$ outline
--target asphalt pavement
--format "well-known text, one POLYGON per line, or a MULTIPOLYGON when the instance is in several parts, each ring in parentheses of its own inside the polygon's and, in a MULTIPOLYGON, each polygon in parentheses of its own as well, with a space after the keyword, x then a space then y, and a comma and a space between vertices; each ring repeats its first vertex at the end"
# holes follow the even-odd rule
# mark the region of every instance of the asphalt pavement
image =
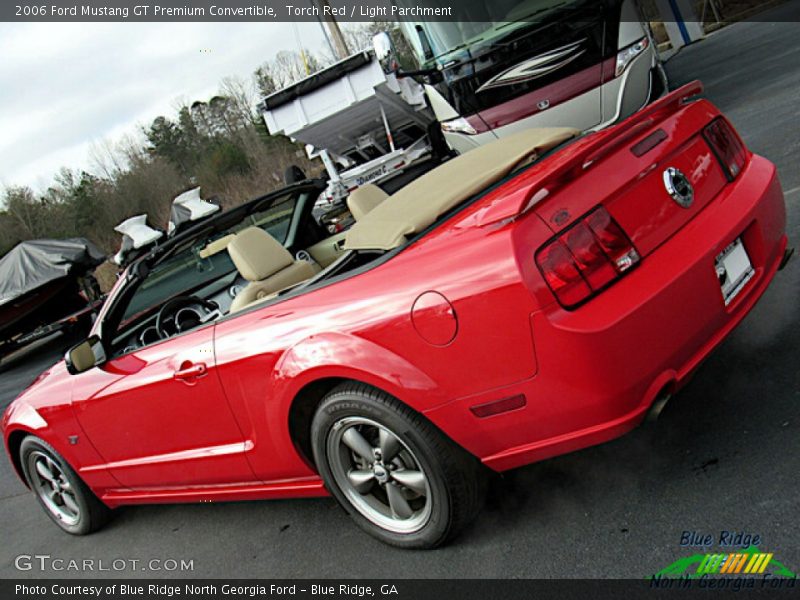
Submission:
MULTIPOLYGON (((92 576, 92 572, 40 570, 18 571, 13 563, 18 555, 48 555, 54 558, 103 561, 108 567, 114 559, 142 561, 123 571, 94 572, 101 576, 180 577, 281 577, 480 578, 537 577, 642 578, 697 550, 679 547, 684 530, 717 536, 724 530, 759 535, 761 549, 800 573, 800 370, 797 365, 800 354, 800 259, 795 258, 777 278, 757 307, 701 368, 691 383, 671 400, 655 425, 606 444, 516 470, 494 483, 486 507, 471 528, 448 547, 426 552, 396 550, 363 534, 331 499, 122 508, 108 527, 82 539, 62 533, 49 521, 3 457, 0 467, 0 577, 92 576), (192 571, 141 571, 141 565, 152 559, 192 561, 192 571)), ((707 96, 726 112, 751 148, 777 163, 786 194, 790 240, 800 244, 800 122, 797 99, 800 86, 800 23, 754 22, 732 25, 679 52, 666 65, 673 87, 697 78, 705 83, 707 96)), ((0 406, 5 407, 44 367, 58 359, 69 341, 58 336, 0 366, 0 406)))

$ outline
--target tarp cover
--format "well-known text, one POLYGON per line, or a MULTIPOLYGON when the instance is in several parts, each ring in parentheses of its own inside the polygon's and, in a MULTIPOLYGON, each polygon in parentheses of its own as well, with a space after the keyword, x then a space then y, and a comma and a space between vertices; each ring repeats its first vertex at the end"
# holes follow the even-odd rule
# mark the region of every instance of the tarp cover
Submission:
POLYGON ((200 194, 201 188, 197 187, 184 192, 175 197, 172 204, 168 228, 168 232, 172 234, 186 224, 206 217, 221 210, 220 206, 202 199, 200 194))
POLYGON ((71 274, 80 274, 104 261, 106 255, 88 240, 81 237, 61 240, 44 239, 21 242, 0 259, 0 306, 49 282, 71 274))

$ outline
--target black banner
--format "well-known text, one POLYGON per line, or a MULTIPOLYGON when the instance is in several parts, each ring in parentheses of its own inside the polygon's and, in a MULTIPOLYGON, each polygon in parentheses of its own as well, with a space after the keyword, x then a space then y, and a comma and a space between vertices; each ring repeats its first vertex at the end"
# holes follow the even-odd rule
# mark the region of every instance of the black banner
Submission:
MULTIPOLYGON (((240 22, 255 21, 298 22, 331 19, 342 22, 393 21, 425 21, 480 22, 491 20, 482 2, 467 2, 461 0, 192 0, 74 0, 14 0, 0 3, 0 21, 37 22, 80 22, 103 21, 163 22, 240 22)), ((745 9, 751 20, 769 20, 777 18, 786 21, 800 21, 800 0, 744 0, 736 10, 745 9), (795 5, 796 10, 780 12, 778 17, 762 10, 785 2, 795 5)), ((513 17, 515 21, 535 20, 540 11, 534 10, 529 13, 519 13, 513 17)), ((579 4, 565 1, 565 5, 579 4)), ((618 0, 606 0, 612 3, 618 0)))
POLYGON ((756 595, 763 597, 797 597, 799 588, 796 579, 756 578, 731 578, 612 580, 315 580, 176 580, 171 581, 90 579, 25 581, 19 580, 3 580, 0 584, 0 596, 5 600, 31 598, 38 600, 82 600, 96 598, 107 600, 158 600, 162 599, 201 600, 220 598, 235 600, 322 600, 355 600, 366 598, 409 600, 440 600, 454 598, 461 600, 517 600, 575 598, 595 600, 652 597, 672 597, 670 593, 708 598, 707 592, 726 595, 733 593, 738 597, 756 595))

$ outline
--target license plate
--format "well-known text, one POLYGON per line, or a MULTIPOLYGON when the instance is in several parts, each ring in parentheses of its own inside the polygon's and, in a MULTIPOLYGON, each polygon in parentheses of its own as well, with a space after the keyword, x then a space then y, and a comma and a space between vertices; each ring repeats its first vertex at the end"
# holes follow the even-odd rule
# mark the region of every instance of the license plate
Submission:
POLYGON ((738 238, 717 256, 715 263, 716 274, 720 283, 723 297, 726 307, 737 296, 754 274, 754 270, 741 238, 738 238))

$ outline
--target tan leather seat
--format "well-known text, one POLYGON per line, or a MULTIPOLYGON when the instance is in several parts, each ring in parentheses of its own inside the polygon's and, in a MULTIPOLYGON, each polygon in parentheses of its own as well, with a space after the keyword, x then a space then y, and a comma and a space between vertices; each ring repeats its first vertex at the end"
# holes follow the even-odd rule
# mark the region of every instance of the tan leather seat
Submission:
POLYGON ((238 233, 228 244, 227 249, 233 262, 242 277, 251 282, 235 296, 229 312, 236 312, 257 301, 264 300, 282 290, 305 281, 315 275, 315 270, 311 263, 304 261, 295 261, 289 252, 276 240, 261 228, 250 227, 238 233))
POLYGON ((379 187, 373 184, 366 184, 351 192, 347 199, 347 205, 355 221, 359 221, 365 215, 390 196, 379 187))

